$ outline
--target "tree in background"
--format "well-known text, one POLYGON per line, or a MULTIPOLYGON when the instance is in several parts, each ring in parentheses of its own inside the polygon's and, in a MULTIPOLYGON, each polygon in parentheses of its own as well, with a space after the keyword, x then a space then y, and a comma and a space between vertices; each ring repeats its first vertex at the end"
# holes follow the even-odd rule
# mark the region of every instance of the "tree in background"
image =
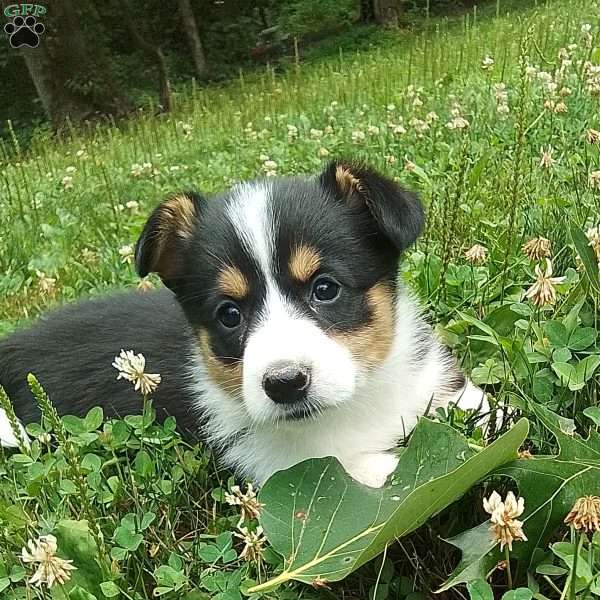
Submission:
MULTIPOLYGON (((23 47, 19 50, 43 107, 53 127, 58 130, 67 118, 78 121, 110 115, 122 116, 132 109, 132 104, 113 79, 107 57, 95 39, 86 36, 82 23, 82 18, 89 19, 94 10, 85 2, 75 2, 71 0, 53 0, 43 20, 46 29, 37 48, 23 47)), ((2 10, 10 3, 3 0, 2 10)))
POLYGON ((190 0, 178 0, 179 13, 183 29, 185 33, 188 43, 192 60, 194 64, 197 79, 202 80, 206 79, 208 75, 208 70, 206 58, 202 42, 198 30, 197 21, 191 5, 190 0))
POLYGON ((360 0, 359 21, 366 23, 376 23, 384 25, 398 25, 403 9, 404 0, 360 0))
POLYGON ((155 66, 157 71, 159 104, 160 109, 164 112, 170 112, 172 108, 171 86, 168 73, 167 63, 160 44, 148 41, 150 36, 146 35, 142 35, 141 31, 143 24, 140 20, 139 14, 135 12, 131 5, 126 0, 119 3, 125 13, 124 17, 127 25, 127 29, 133 41, 155 66))

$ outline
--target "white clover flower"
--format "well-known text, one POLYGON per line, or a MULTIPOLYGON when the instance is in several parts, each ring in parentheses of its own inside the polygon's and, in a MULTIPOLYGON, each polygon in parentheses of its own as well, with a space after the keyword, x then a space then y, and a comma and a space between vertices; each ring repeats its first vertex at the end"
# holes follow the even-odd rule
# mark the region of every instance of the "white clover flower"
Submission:
POLYGON ((417 133, 422 134, 430 128, 427 122, 419 118, 413 117, 409 122, 409 126, 413 127, 417 132, 417 133))
POLYGON ((330 153, 328 149, 324 147, 320 147, 318 151, 318 156, 322 158, 324 158, 330 155, 330 153))
POLYGON ((135 391, 140 391, 142 395, 146 396, 155 391, 158 386, 161 382, 161 378, 160 374, 155 374, 145 373, 146 360, 143 354, 136 354, 131 350, 126 351, 121 349, 120 353, 114 360, 112 366, 119 371, 117 379, 125 379, 133 383, 135 391))
POLYGON ((556 301, 556 294, 555 285, 563 283, 566 277, 552 277, 553 271, 552 263, 550 259, 546 257, 546 272, 542 271, 539 265, 536 265, 534 270, 537 278, 533 285, 529 288, 525 294, 526 298, 531 300, 537 306, 542 306, 546 304, 554 304, 556 301))
POLYGON ((192 124, 185 122, 180 121, 179 123, 178 121, 178 125, 181 129, 182 130, 185 137, 189 137, 191 134, 194 128, 192 124))
POLYGON ((131 166, 130 174, 134 177, 138 177, 142 175, 143 167, 143 166, 137 163, 136 163, 131 166))
POLYGON ((600 131, 590 128, 586 131, 586 140, 588 144, 595 144, 600 142, 600 131))
POLYGON ((38 279, 38 287, 42 295, 51 296, 56 292, 56 283, 57 279, 49 277, 42 271, 36 269, 35 272, 38 279))
POLYGON ((134 200, 126 202, 125 207, 130 210, 136 210, 139 208, 139 204, 137 201, 134 200))
POLYGON ((262 560, 263 549, 266 541, 262 527, 258 526, 253 532, 244 527, 238 527, 239 532, 234 532, 234 536, 235 536, 244 541, 244 547, 239 556, 246 561, 255 562, 262 560))
POLYGON ((487 248, 482 245, 478 244, 474 244, 470 249, 465 252, 465 256, 466 260, 472 264, 476 265, 480 265, 484 263, 487 259, 488 252, 487 248))
POLYGON ((78 169, 74 166, 68 166, 67 168, 66 166, 65 172, 68 174, 72 174, 76 172, 77 170, 78 169))
POLYGON ((62 178, 61 182, 63 186, 64 189, 69 189, 73 188, 73 177, 67 175, 62 178))
POLYGON ((491 525, 490 530, 495 540, 500 542, 502 552, 505 545, 511 551, 513 541, 528 541, 523 531, 523 523, 516 518, 524 513, 524 500, 522 497, 516 498, 512 492, 508 492, 506 499, 503 503, 500 496, 495 490, 488 499, 483 498, 483 505, 486 512, 491 515, 490 518, 491 525))
POLYGON ((298 136, 298 130, 296 126, 288 124, 287 127, 287 132, 288 138, 289 140, 293 140, 297 138, 298 136))
POLYGON ((454 130, 462 130, 467 128, 471 125, 468 120, 461 116, 455 116, 452 120, 445 124, 447 129, 454 130))
POLYGON ((413 100, 412 103, 413 107, 416 108, 420 108, 422 105, 423 107, 423 102, 419 95, 416 95, 413 100))
POLYGON ((591 536, 600 530, 600 497, 591 495, 587 495, 577 499, 571 510, 564 520, 565 523, 572 526, 577 530, 583 531, 591 536))
POLYGON ((378 135, 380 131, 379 126, 369 125, 367 131, 369 135, 378 135))
POLYGON ((527 242, 522 246, 522 250, 525 255, 532 260, 539 260, 543 258, 551 257, 552 253, 551 248, 551 241, 548 239, 540 236, 532 239, 527 242))
POLYGON ((391 103, 386 106, 386 110, 389 112, 392 112, 396 110, 396 106, 392 103, 391 103))
POLYGON ((266 176, 271 177, 276 175, 276 170, 278 166, 277 162, 269 159, 268 159, 264 161, 263 165, 263 169, 266 175, 266 176))
POLYGON ((532 65, 528 65, 525 71, 526 75, 529 79, 533 79, 537 77, 538 69, 538 68, 532 65))
POLYGON ((264 504, 260 503, 257 498, 257 495, 253 487, 252 483, 248 483, 246 492, 242 493, 240 486, 236 485, 231 487, 231 492, 226 492, 224 498, 226 503, 232 506, 239 506, 241 511, 240 522, 239 520, 238 526, 240 526, 245 520, 258 519, 264 504))
POLYGON ((405 159, 404 170, 408 172, 412 172, 416 171, 417 165, 413 162, 408 159, 405 159))
POLYGON ((134 249, 132 245, 123 245, 118 251, 120 256, 123 263, 131 264, 133 262, 134 254, 134 249))
POLYGON ((590 187, 593 189, 600 189, 600 170, 595 170, 597 171, 592 171, 589 175, 588 179, 590 187))
POLYGON ((490 71, 493 67, 495 63, 494 58, 489 55, 487 55, 483 58, 482 63, 482 69, 485 71, 490 71))
POLYGON ((97 253, 90 249, 86 247, 81 250, 80 256, 80 260, 85 263, 89 263, 92 264, 97 262, 99 258, 97 253))
POLYGON ((352 141, 355 143, 360 143, 365 140, 365 136, 366 137, 364 132, 360 130, 356 130, 352 132, 351 137, 352 141))
POLYGON ((553 158, 553 154, 554 150, 550 145, 545 150, 542 146, 540 149, 540 159, 539 166, 546 169, 550 168, 556 163, 556 159, 553 158))
POLYGON ((57 539, 52 535, 41 536, 36 540, 28 540, 27 544, 27 548, 22 548, 21 558, 24 563, 38 565, 35 574, 28 581, 29 584, 40 587, 44 584, 51 588, 56 584, 62 585, 70 579, 72 571, 76 570, 72 560, 66 560, 56 556, 57 548, 57 539))
POLYGON ((311 128, 309 134, 312 139, 320 139, 323 135, 323 131, 318 129, 311 128))
POLYGON ((137 285, 137 289, 143 292, 150 291, 148 290, 152 290, 155 288, 154 284, 150 279, 146 278, 142 278, 137 285))
POLYGON ((589 245, 594 251, 596 255, 597 260, 600 268, 600 227, 591 227, 587 230, 586 235, 589 241, 589 245))
POLYGON ((566 104, 563 101, 556 103, 554 107, 554 112, 557 114, 563 114, 568 112, 568 108, 566 104))

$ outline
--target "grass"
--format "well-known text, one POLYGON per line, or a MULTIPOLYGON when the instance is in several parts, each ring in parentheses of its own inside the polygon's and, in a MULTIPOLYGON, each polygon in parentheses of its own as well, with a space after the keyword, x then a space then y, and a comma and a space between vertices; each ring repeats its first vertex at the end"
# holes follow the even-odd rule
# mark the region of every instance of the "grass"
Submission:
MULTIPOLYGON (((272 171, 284 174, 316 171, 328 156, 359 157, 420 191, 428 210, 428 226, 416 249, 407 254, 401 271, 421 296, 440 332, 476 383, 485 387, 499 405, 512 405, 534 421, 529 446, 533 452, 553 452, 556 446, 527 410, 526 400, 533 399, 572 420, 584 434, 600 422, 586 418, 599 406, 597 261, 583 233, 600 224, 600 144, 590 142, 589 129, 600 130, 600 77, 588 63, 599 64, 596 29, 590 42, 581 25, 600 22, 600 7, 581 0, 566 3, 551 0, 507 16, 502 3, 486 18, 468 12, 460 21, 430 20, 415 34, 388 35, 382 47, 306 65, 299 62, 281 76, 268 71, 219 89, 180 91, 173 114, 156 118, 150 106, 133 121, 113 127, 91 127, 58 141, 41 134, 26 151, 4 144, 0 188, 0 333, 8 332, 58 303, 137 284, 127 246, 133 244, 149 211, 165 194, 195 187, 209 195, 235 182, 272 171), (557 302, 537 306, 523 296, 546 261, 529 259, 520 249, 523 243, 539 235, 551 240, 553 273, 565 279, 556 285, 557 302), (464 252, 477 242, 488 250, 480 265, 467 262, 464 252), (493 68, 482 69, 484 56, 493 56, 493 68), (567 57, 558 50, 574 44, 567 57)), ((99 414, 65 423, 72 454, 47 442, 43 431, 62 427, 48 417, 31 452, 18 453, 0 465, 0 589, 14 598, 43 596, 23 586, 26 573, 16 556, 28 538, 51 531, 65 518, 87 519, 89 529, 59 528, 61 544, 88 544, 88 556, 110 556, 88 580, 116 584, 126 598, 150 598, 157 587, 168 597, 238 599, 241 581, 260 579, 275 569, 279 560, 268 550, 263 563, 240 560, 240 542, 233 535, 238 514, 222 500, 232 481, 221 481, 205 448, 185 446, 173 432, 173 422, 157 425, 147 416, 104 425, 99 414), (80 502, 82 479, 88 488, 89 501, 80 502)), ((388 551, 385 561, 372 562, 332 591, 291 585, 271 595, 280 598, 420 598, 439 586, 456 562, 456 556, 440 540, 486 519, 479 508, 481 491, 473 490, 464 501, 388 551)), ((544 579, 541 589, 552 598, 552 587, 544 579)), ((109 598, 112 588, 105 584, 101 591, 109 598)))

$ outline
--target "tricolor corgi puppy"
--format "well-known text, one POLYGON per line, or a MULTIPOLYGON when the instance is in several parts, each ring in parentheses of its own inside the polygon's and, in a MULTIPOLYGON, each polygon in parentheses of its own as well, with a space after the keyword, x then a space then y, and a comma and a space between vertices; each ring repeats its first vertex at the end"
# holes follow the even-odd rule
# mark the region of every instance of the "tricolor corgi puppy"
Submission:
MULTIPOLYGON (((397 279, 401 254, 414 243, 423 226, 424 213, 417 196, 365 166, 335 160, 320 175, 263 179, 239 184, 212 199, 196 193, 178 193, 168 198, 153 211, 136 246, 136 268, 141 276, 157 272, 168 289, 155 292, 131 292, 78 303, 51 314, 33 326, 0 341, 0 382, 11 398, 22 423, 40 418, 26 382, 26 373, 34 372, 61 413, 83 415, 94 405, 102 406, 106 415, 139 414, 143 399, 128 383, 118 380, 111 364, 122 347, 146 356, 146 370, 163 376, 153 400, 159 416, 174 415, 181 431, 207 441, 225 466, 261 484, 272 474, 310 457, 335 456, 353 478, 369 486, 382 486, 398 462, 393 449, 428 409, 452 403, 488 411, 482 392, 466 381, 449 352, 442 347, 420 315, 408 291, 397 279)), ((5 415, 0 413, 0 436, 5 446, 16 443, 5 415)))

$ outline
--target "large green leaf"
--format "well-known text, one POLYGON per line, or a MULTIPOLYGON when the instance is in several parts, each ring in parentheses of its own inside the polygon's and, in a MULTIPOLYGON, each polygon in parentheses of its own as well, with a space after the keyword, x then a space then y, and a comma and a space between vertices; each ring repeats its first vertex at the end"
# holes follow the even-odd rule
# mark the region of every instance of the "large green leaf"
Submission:
POLYGON ((575 246, 591 284, 595 289, 597 293, 600 293, 600 278, 598 266, 595 253, 591 247, 588 239, 584 232, 579 228, 575 226, 571 226, 570 229, 571 236, 575 246))
POLYGON ((284 557, 284 570, 279 576, 250 590, 255 592, 268 590, 291 579, 310 583, 340 580, 357 568, 383 551, 388 544, 412 531, 465 493, 468 489, 494 469, 516 457, 516 451, 527 435, 528 423, 524 418, 491 445, 479 451, 473 450, 463 436, 448 426, 422 418, 414 430, 407 447, 401 455, 398 466, 386 486, 380 489, 367 488, 350 478, 337 460, 332 458, 312 459, 274 475, 261 490, 260 499, 265 505, 261 523, 273 548, 284 557))
POLYGON ((56 586, 53 590, 53 598, 62 600, 65 596, 64 588, 69 590, 69 598, 83 599, 90 598, 105 599, 100 586, 105 576, 104 572, 109 573, 110 565, 105 562, 103 566, 98 557, 98 549, 89 529, 88 521, 84 520, 60 520, 54 531, 57 539, 58 553, 61 557, 72 560, 76 570, 72 571, 70 580, 63 586, 56 586))
MULTIPOLYGON (((513 557, 520 558, 524 567, 528 567, 530 558, 537 547, 544 548, 552 535, 561 524, 577 498, 587 494, 597 494, 600 487, 600 435, 592 431, 587 441, 576 435, 565 432, 557 415, 540 405, 530 403, 530 408, 543 425, 555 436, 559 447, 559 455, 536 457, 516 460, 499 468, 495 473, 513 478, 518 486, 520 495, 525 498, 525 511, 522 518, 528 541, 516 543, 513 548, 513 557)), ((501 557, 496 543, 491 540, 488 521, 448 541, 462 550, 463 554, 460 564, 441 589, 445 590, 455 585, 483 578, 501 557)))

